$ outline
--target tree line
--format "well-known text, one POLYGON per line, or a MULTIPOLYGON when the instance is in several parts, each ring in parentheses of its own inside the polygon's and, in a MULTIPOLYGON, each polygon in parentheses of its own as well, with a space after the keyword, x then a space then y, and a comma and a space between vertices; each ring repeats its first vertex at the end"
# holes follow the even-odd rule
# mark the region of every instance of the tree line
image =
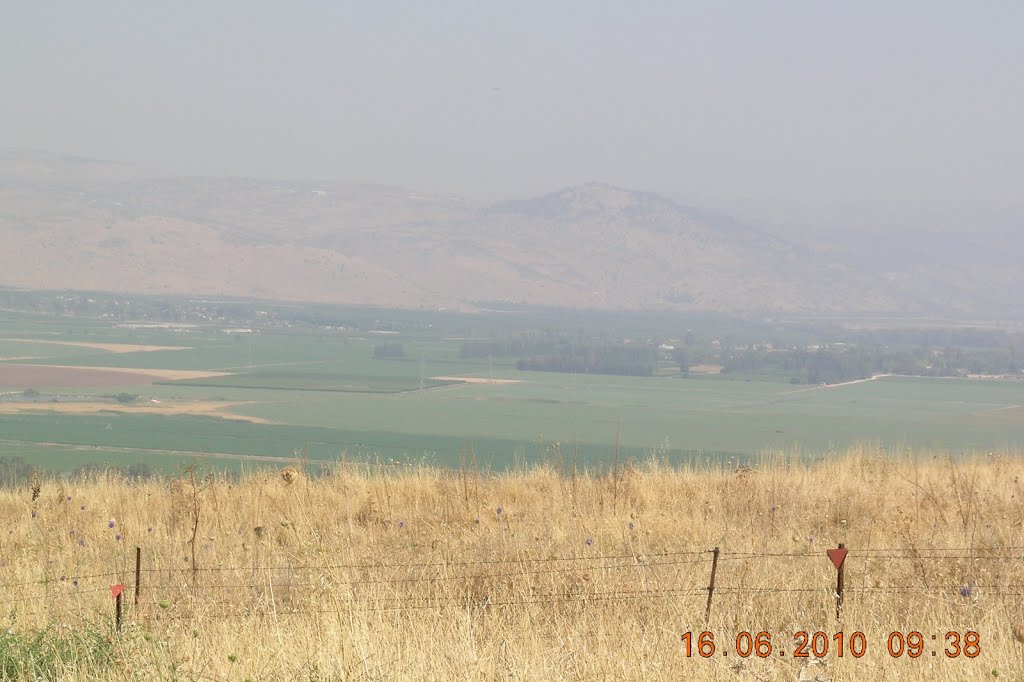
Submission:
POLYGON ((516 365, 519 370, 642 376, 651 376, 658 369, 659 353, 656 345, 645 342, 630 343, 599 340, 586 340, 566 335, 531 334, 516 337, 470 340, 463 342, 459 356, 464 359, 476 359, 488 357, 518 357, 516 365))

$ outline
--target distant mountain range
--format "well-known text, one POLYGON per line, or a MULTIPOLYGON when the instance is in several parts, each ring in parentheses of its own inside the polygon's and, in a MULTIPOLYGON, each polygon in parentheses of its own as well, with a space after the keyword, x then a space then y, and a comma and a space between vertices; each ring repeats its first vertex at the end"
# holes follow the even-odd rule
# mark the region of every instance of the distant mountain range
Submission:
POLYGON ((18 151, 0 152, 0 285, 39 289, 82 289, 118 292, 226 295, 285 300, 371 304, 409 308, 440 307, 473 310, 499 303, 611 309, 665 309, 781 313, 943 315, 971 318, 1023 313, 1024 278, 1007 254, 962 253, 953 270, 914 260, 915 243, 852 244, 837 248, 778 237, 725 216, 681 205, 659 195, 592 183, 567 188, 542 196, 481 206, 450 196, 429 195, 398 188, 347 183, 226 178, 172 178, 120 164, 18 151))

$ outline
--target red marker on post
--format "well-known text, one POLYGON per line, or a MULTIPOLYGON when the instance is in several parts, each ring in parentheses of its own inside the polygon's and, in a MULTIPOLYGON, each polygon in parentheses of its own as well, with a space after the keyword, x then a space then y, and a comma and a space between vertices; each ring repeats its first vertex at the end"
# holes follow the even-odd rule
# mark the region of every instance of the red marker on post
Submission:
POLYGON ((123 584, 116 584, 111 586, 111 595, 115 602, 115 625, 117 633, 121 631, 122 621, 122 601, 124 589, 125 589, 123 584))
POLYGON ((841 542, 838 549, 828 549, 827 554, 830 559, 837 570, 837 571, 841 570, 848 552, 848 551, 841 542))
POLYGON ((837 572, 836 603, 836 614, 837 620, 840 618, 843 601, 844 583, 844 565, 848 552, 843 543, 840 542, 837 549, 828 549, 826 552, 828 557, 836 568, 837 572))

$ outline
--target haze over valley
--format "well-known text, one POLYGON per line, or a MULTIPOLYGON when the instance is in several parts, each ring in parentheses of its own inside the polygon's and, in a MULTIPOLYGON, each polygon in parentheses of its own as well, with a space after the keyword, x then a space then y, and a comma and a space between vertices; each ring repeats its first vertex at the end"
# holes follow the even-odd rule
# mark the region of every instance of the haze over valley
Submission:
POLYGON ((660 194, 595 182, 554 189, 547 194, 487 202, 396 187, 342 182, 171 176, 125 164, 9 149, 0 153, 0 285, 19 288, 252 297, 267 299, 467 310, 514 304, 620 310, 713 310, 731 312, 920 316, 967 319, 1018 318, 1024 315, 1024 270, 1017 266, 1024 233, 1003 223, 976 233, 963 215, 951 226, 886 231, 881 223, 831 229, 796 229, 776 220, 736 219, 726 213, 683 204, 660 194))
POLYGON ((731 2, 727 0, 431 2, 3 0, 0 4, 0 521, 2 549, 0 676, 3 680, 245 682, 393 680, 820 682, 1024 680, 1024 193, 1024 2, 731 2))

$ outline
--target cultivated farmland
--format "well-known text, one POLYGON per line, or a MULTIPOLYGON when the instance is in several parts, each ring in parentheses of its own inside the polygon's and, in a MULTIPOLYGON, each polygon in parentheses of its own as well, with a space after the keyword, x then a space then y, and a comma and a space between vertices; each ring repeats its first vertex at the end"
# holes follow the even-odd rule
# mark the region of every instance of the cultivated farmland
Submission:
POLYGON ((1024 445, 1024 381, 889 377, 834 386, 795 386, 780 380, 748 380, 712 375, 634 377, 518 371, 509 359, 459 357, 460 341, 427 328, 381 335, 323 330, 266 330, 256 333, 228 333, 211 326, 129 329, 96 320, 44 320, 23 317, 0 324, 0 400, 0 456, 12 457, 31 444, 35 464, 69 466, 125 459, 134 450, 151 466, 172 472, 185 457, 206 456, 235 471, 252 458, 292 458, 297 451, 314 463, 344 457, 354 461, 415 461, 450 467, 470 458, 482 467, 500 470, 531 462, 548 462, 558 466, 607 466, 614 457, 639 459, 655 456, 670 464, 698 460, 738 463, 764 452, 802 453, 815 458, 857 443, 872 443, 892 451, 929 449, 952 453, 1014 451, 1024 445), (382 338, 404 349, 398 357, 374 357, 382 338))

